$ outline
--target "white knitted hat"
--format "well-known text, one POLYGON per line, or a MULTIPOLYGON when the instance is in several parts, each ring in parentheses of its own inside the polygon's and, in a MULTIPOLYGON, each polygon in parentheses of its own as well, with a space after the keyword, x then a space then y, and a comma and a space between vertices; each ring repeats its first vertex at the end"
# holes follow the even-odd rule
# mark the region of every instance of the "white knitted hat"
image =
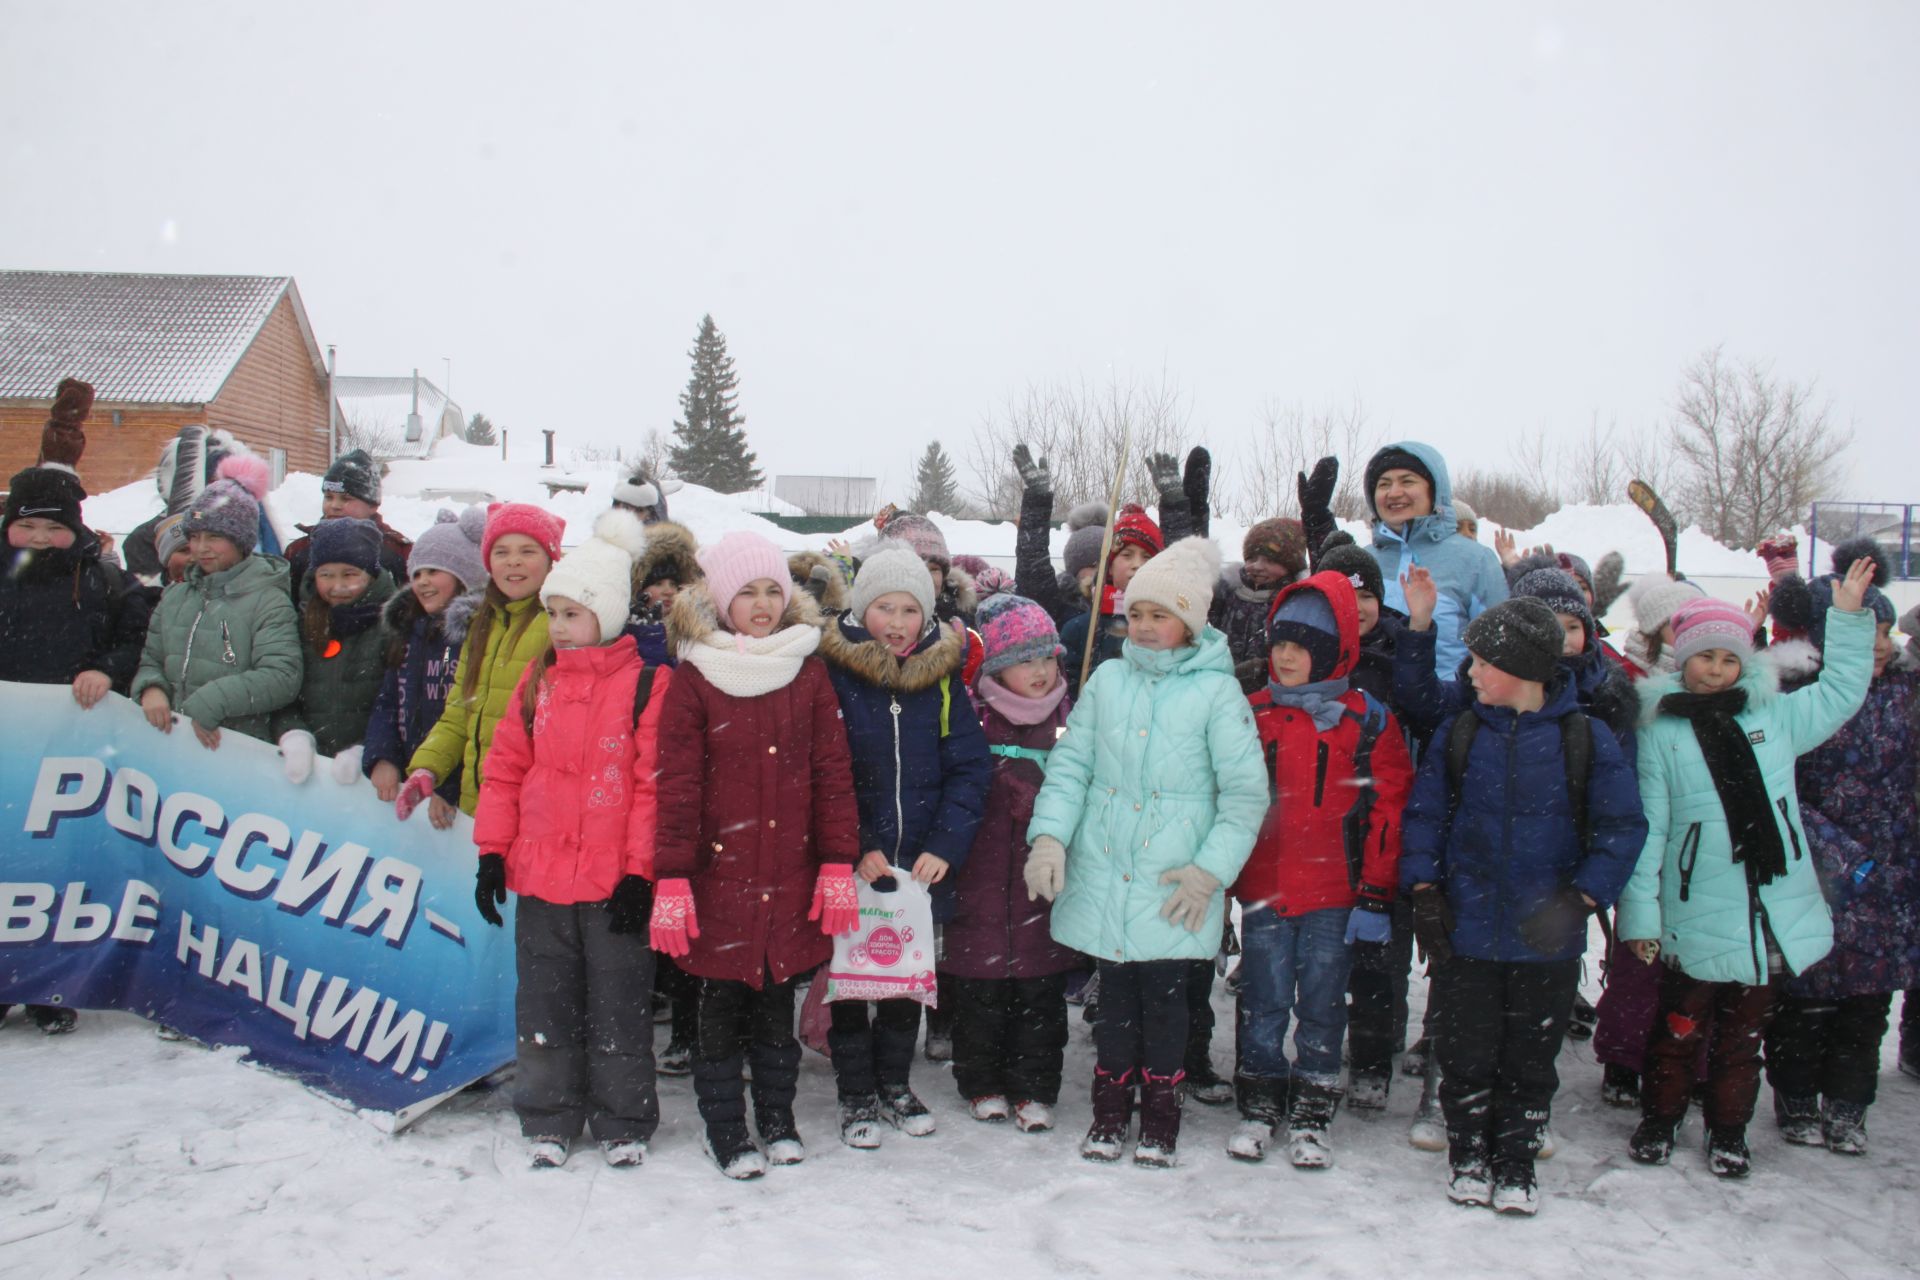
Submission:
POLYGON ((869 605, 880 596, 897 591, 910 593, 921 606, 925 619, 930 623, 935 617, 935 599, 931 577, 927 565, 909 544, 901 541, 883 541, 881 547, 862 562, 851 590, 850 617, 856 625, 864 626, 864 616, 869 605))
POLYGON ((1188 537, 1173 544, 1153 557, 1134 574, 1123 594, 1127 606, 1144 601, 1157 604, 1178 616, 1196 641, 1207 625, 1213 590, 1220 578, 1223 554, 1212 541, 1198 537, 1188 537))
POLYGON ((647 537, 642 521, 631 511, 616 507, 601 514, 595 522, 593 536, 557 561, 540 589, 540 601, 545 606, 554 595, 570 599, 592 611, 600 622, 600 644, 610 643, 623 630, 631 609, 631 579, 635 561, 644 553, 647 537))

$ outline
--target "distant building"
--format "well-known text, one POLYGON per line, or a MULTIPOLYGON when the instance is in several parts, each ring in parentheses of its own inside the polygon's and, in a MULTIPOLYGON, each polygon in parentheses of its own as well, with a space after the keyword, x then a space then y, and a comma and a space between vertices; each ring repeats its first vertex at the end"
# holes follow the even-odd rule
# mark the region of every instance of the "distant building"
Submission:
POLYGON ((877 480, 869 477, 823 476, 798 476, 784 475, 775 478, 774 496, 797 506, 810 516, 871 516, 877 507, 877 480))
POLYGON ((329 462, 326 365, 292 278, 0 270, 0 481, 37 460, 42 425, 59 381, 69 375, 91 383, 97 391, 80 472, 90 492, 103 493, 152 472, 164 444, 190 423, 224 429, 281 467, 319 473, 329 462))
POLYGON ((427 457, 438 440, 448 436, 463 437, 467 422, 458 404, 449 400, 446 393, 416 372, 410 376, 388 377, 338 375, 334 381, 343 451, 357 444, 382 460, 427 457))

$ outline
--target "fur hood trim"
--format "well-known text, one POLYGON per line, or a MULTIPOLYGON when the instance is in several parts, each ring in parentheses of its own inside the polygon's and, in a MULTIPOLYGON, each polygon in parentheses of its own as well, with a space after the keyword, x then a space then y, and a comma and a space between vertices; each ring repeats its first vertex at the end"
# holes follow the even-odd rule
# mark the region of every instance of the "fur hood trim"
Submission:
POLYGON ((825 660, 869 684, 909 694, 936 686, 944 677, 959 674, 966 654, 966 634, 947 624, 936 624, 937 637, 901 661, 876 639, 853 640, 846 633, 846 626, 855 625, 843 619, 826 626, 818 652, 825 660))
POLYGON ((455 597, 448 605, 442 616, 444 633, 449 643, 457 647, 463 645, 472 621, 485 602, 485 591, 483 589, 455 597))
MULTIPOLYGON (((706 584, 702 581, 680 590, 668 612, 665 625, 670 650, 677 655, 683 654, 689 646, 703 641, 722 630, 715 605, 706 584)), ((801 625, 822 628, 827 623, 812 597, 804 591, 795 589, 775 631, 801 625)))
POLYGON ((791 554, 788 559, 789 572, 798 590, 808 594, 808 583, 816 580, 824 582, 822 605, 827 612, 844 612, 850 601, 850 589, 838 561, 819 551, 808 550, 791 554), (815 570, 823 571, 819 578, 815 578, 815 570))
MULTIPOLYGON (((1794 653, 1781 651, 1794 649, 1793 643, 1762 651, 1744 664, 1738 686, 1747 689, 1749 710, 1760 708, 1781 695, 1782 661, 1794 661, 1794 653)), ((1639 699, 1639 724, 1644 728, 1660 716, 1659 703, 1666 695, 1683 691, 1680 673, 1672 672, 1647 677, 1636 682, 1634 687, 1639 699)))
POLYGON ((972 576, 956 565, 948 569, 943 595, 951 597, 960 613, 970 617, 976 612, 979 603, 977 590, 972 576))
POLYGON ((632 576, 636 590, 658 566, 669 566, 674 580, 683 586, 704 579, 696 558, 697 541, 691 531, 679 523, 663 520, 646 525, 646 547, 635 563, 632 576))

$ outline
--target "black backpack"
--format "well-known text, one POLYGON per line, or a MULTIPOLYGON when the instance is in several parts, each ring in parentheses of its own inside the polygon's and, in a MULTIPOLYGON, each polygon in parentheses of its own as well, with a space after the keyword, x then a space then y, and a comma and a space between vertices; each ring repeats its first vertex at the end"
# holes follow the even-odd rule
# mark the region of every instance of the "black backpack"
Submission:
MULTIPOLYGON (((1559 720, 1566 787, 1581 847, 1586 847, 1589 835, 1587 793, 1592 754, 1592 725, 1586 713, 1576 711, 1559 720)), ((1470 709, 1460 713, 1452 723, 1445 747, 1449 797, 1449 815, 1458 810, 1461 788, 1473 743, 1481 727, 1480 717, 1470 709)))

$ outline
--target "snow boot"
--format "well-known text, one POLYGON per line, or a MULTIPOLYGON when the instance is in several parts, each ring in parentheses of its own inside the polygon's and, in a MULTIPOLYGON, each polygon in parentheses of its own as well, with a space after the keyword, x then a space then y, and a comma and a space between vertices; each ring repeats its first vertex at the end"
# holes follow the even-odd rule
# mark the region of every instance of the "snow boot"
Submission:
POLYGON ((1591 1039, 1597 1026, 1597 1010, 1583 995, 1576 993, 1572 1011, 1565 1034, 1568 1041, 1586 1041, 1591 1039))
POLYGON ((1332 1155, 1328 1132, 1340 1100, 1338 1090, 1296 1080, 1288 1120, 1288 1156, 1294 1167, 1302 1169, 1323 1169, 1331 1165, 1332 1155))
POLYGON ((1140 1136, 1134 1152, 1135 1165, 1167 1169, 1175 1164, 1178 1137, 1180 1129, 1183 1073, 1177 1072, 1170 1076, 1156 1076, 1142 1070, 1140 1136))
POLYGON ((660 1076, 681 1077, 692 1074, 693 1042, 675 1037, 670 1039, 667 1046, 658 1059, 657 1071, 660 1076))
POLYGON ((1409 1128, 1408 1141, 1414 1148, 1427 1151, 1449 1150, 1448 1129, 1438 1095, 1439 1075, 1437 1064, 1433 1064, 1426 1077, 1414 1117, 1409 1128))
POLYGON ((1809 1146, 1822 1146, 1827 1142, 1823 1131, 1820 1100, 1817 1095, 1802 1097, 1785 1095, 1776 1089, 1773 1095, 1774 1115, 1784 1141, 1792 1145, 1809 1146))
POLYGON ((804 1161, 807 1152, 803 1141, 798 1133, 791 1107, 769 1106, 755 1109, 755 1129, 764 1148, 770 1165, 779 1166, 795 1165, 804 1161))
POLYGON ((991 1123, 1004 1122, 1009 1118, 1011 1111, 1009 1100, 1003 1095, 993 1094, 971 1099, 969 1105, 969 1114, 974 1120, 991 1123))
POLYGON ((880 1116, 897 1129, 911 1137, 924 1137, 934 1133, 936 1126, 935 1117, 908 1085, 883 1086, 879 1100, 880 1116))
POLYGON ((1635 1162, 1651 1165, 1665 1165, 1670 1161, 1679 1121, 1643 1116, 1629 1140, 1628 1153, 1635 1162))
POLYGON ((1385 1109, 1389 1097, 1391 1074, 1366 1073, 1353 1075, 1350 1080, 1346 1100, 1349 1110, 1360 1114, 1376 1115, 1385 1109))
POLYGON ((1822 1124, 1826 1147, 1836 1154, 1862 1156, 1867 1153, 1868 1137, 1865 1125, 1865 1106, 1828 1099, 1825 1103, 1822 1124))
POLYGON ((1448 1188, 1449 1200, 1465 1206, 1489 1206, 1492 1202, 1492 1183, 1487 1140, 1483 1132, 1455 1130, 1447 1133, 1445 1140, 1449 1156, 1450 1173, 1448 1188))
POLYGON ((855 1097, 839 1099, 839 1110, 842 1140, 847 1146, 861 1150, 877 1149, 881 1144, 879 1101, 873 1094, 855 1097))
POLYGON ((1242 1120, 1227 1140, 1226 1149, 1232 1157, 1252 1162, 1261 1161, 1277 1127, 1286 1116, 1290 1102, 1290 1078, 1271 1079, 1238 1075, 1235 1082, 1242 1120))
POLYGON ((1622 1108, 1637 1108, 1640 1100, 1641 1080, 1640 1074, 1628 1068, 1611 1064, 1604 1066, 1601 1096, 1604 1105, 1622 1108))
POLYGON ((1500 1162, 1494 1169, 1491 1205, 1496 1213, 1514 1216, 1532 1216, 1538 1213, 1539 1203, 1536 1170, 1530 1160, 1500 1162))
POLYGON ((1422 1077, 1426 1075, 1431 1053, 1431 1042, 1428 1036, 1423 1035, 1411 1046, 1405 1050, 1401 1057, 1400 1070, 1402 1075, 1413 1077, 1422 1077))
POLYGON ((1016 1126, 1022 1133, 1036 1133, 1047 1132, 1054 1128, 1055 1120, 1052 1106, 1037 1100, 1027 1099, 1013 1103, 1013 1118, 1016 1126))
POLYGON ((1751 1170, 1751 1156, 1745 1137, 1745 1126, 1708 1126, 1706 1151, 1709 1170, 1716 1176, 1731 1179, 1747 1178, 1751 1170))
POLYGON ((647 1142, 640 1140, 608 1140, 600 1143, 604 1158, 610 1167, 636 1167, 642 1164, 648 1149, 647 1142))
POLYGON ((530 1167, 534 1169, 558 1168, 566 1164, 570 1151, 570 1143, 567 1139, 555 1137, 537 1137, 529 1140, 528 1153, 530 1167))
POLYGON ((750 1138, 743 1122, 708 1126, 703 1134, 702 1146, 726 1177, 736 1180, 751 1180, 763 1176, 767 1169, 767 1160, 750 1138))
POLYGON ((1897 1057, 1897 1064, 1900 1072, 1911 1078, 1920 1079, 1920 1043, 1910 1043, 1903 1037, 1897 1057))
POLYGON ((1118 1161, 1131 1128, 1134 1103, 1131 1070, 1115 1075, 1096 1067, 1092 1088, 1093 1121, 1080 1146, 1081 1155, 1088 1160, 1103 1162, 1118 1161))
POLYGON ((77 1015, 72 1009, 56 1006, 29 1006, 28 1011, 31 1019, 43 1034, 51 1036, 73 1032, 77 1024, 77 1015))
POLYGON ((1234 1086, 1217 1074, 1205 1046, 1190 1048, 1186 1070, 1182 1073, 1186 1095, 1195 1101, 1210 1106, 1224 1105, 1234 1100, 1234 1086))

